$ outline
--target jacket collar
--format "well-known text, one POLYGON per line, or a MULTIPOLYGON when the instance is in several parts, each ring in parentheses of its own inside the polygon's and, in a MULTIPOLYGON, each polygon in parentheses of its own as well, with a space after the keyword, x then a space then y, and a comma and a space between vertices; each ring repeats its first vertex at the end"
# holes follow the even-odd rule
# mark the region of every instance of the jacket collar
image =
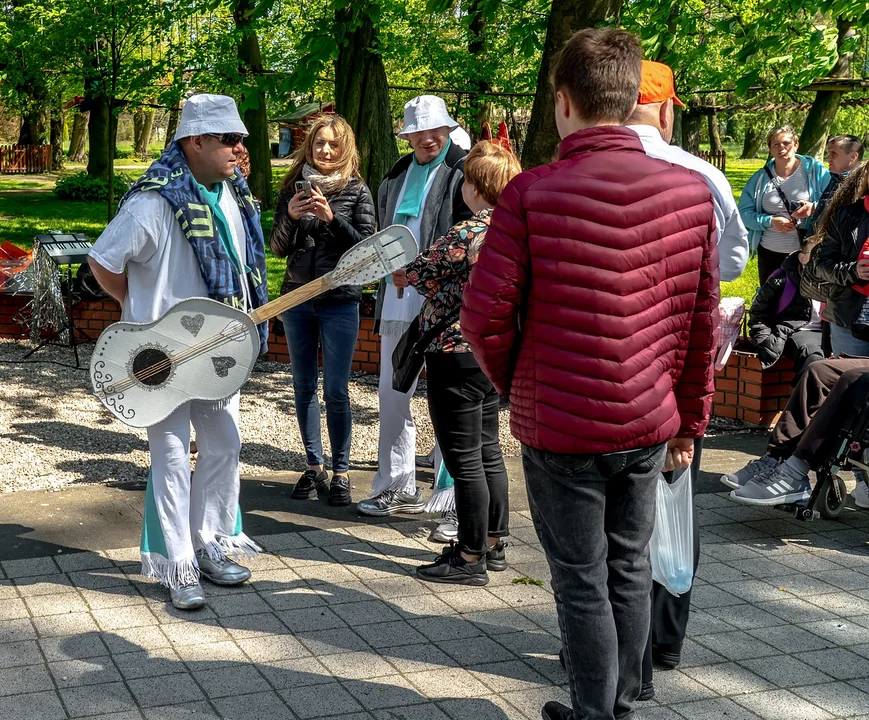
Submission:
MULTIPOLYGON (((454 142, 452 142, 443 162, 447 167, 452 168, 463 158, 467 155, 467 152, 461 148, 454 142)), ((400 176, 407 170, 411 163, 413 158, 413 151, 400 158, 391 169, 387 177, 391 180, 400 176)))
POLYGON ((602 126, 580 130, 564 138, 560 144, 558 156, 559 160, 568 158, 582 152, 621 151, 633 151, 644 153, 643 147, 636 132, 627 127, 619 126, 602 126))

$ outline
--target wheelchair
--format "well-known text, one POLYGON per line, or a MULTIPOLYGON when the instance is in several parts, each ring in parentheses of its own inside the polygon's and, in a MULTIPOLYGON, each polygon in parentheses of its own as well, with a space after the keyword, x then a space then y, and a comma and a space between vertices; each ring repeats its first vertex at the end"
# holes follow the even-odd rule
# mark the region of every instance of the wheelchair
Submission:
POLYGON ((837 426, 829 428, 829 439, 824 447, 825 457, 816 470, 816 480, 810 498, 806 501, 775 506, 791 514, 797 519, 808 521, 821 517, 835 521, 842 513, 846 505, 848 494, 840 473, 851 470, 856 473, 859 482, 869 483, 869 371, 850 388, 845 404, 837 415, 837 426))

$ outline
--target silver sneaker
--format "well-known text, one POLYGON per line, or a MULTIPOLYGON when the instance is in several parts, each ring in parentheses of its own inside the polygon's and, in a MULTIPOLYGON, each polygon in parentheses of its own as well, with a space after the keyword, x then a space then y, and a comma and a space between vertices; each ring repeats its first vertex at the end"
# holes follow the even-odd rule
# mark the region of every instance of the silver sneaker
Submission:
POLYGON ((210 558, 202 551, 196 553, 201 575, 214 584, 225 586, 233 586, 241 584, 251 578, 251 571, 226 557, 220 560, 214 560, 210 558))
POLYGON ((421 490, 417 489, 415 494, 411 494, 388 489, 375 497, 359 502, 357 507, 360 513, 371 516, 389 516, 400 512, 414 514, 423 513, 425 504, 421 490))
POLYGON ((800 478, 793 477, 784 463, 780 463, 772 471, 749 480, 746 484, 730 493, 731 498, 743 504, 769 506, 803 501, 809 499, 811 495, 811 488, 808 475, 804 475, 800 478))
POLYGON ((774 458, 767 453, 760 458, 752 461, 742 468, 734 473, 725 474, 720 477, 720 482, 725 485, 733 489, 737 489, 743 486, 749 481, 763 474, 770 472, 782 462, 774 458))
POLYGON ((451 542, 457 540, 458 530, 458 522, 455 510, 443 511, 441 521, 439 524, 431 533, 428 539, 431 542, 443 543, 446 544, 451 542))
POLYGON ((200 609, 206 605, 206 600, 204 591, 201 585, 197 583, 176 588, 169 588, 172 605, 179 610, 186 610, 190 611, 200 609))

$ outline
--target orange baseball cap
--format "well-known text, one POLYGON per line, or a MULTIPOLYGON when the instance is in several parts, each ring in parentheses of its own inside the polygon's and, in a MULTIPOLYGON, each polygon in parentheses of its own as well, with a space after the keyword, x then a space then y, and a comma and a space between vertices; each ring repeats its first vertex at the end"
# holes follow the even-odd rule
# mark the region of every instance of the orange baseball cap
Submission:
POLYGON ((643 60, 641 79, 638 96, 638 105, 649 104, 664 102, 672 98, 675 106, 685 107, 684 103, 676 96, 674 76, 670 67, 665 64, 652 61, 643 60))

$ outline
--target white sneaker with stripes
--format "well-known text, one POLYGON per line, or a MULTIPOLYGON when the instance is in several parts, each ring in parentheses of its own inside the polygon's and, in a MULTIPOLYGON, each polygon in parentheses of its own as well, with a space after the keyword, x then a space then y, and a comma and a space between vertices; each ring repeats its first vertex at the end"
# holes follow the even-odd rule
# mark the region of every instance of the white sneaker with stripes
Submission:
POLYGON ((808 476, 795 477, 793 470, 783 462, 768 472, 762 474, 750 480, 746 484, 730 493, 731 497, 738 502, 748 505, 763 505, 767 506, 804 501, 809 499, 811 495, 811 488, 808 476))

